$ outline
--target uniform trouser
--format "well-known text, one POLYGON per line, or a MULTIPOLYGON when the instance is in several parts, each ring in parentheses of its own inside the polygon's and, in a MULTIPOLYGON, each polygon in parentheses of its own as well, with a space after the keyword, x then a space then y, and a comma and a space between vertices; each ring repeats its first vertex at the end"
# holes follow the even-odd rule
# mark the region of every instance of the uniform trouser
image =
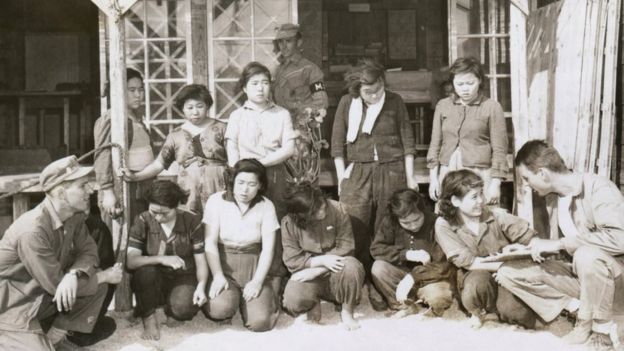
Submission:
POLYGON ((341 304, 347 304, 355 307, 359 302, 365 275, 364 269, 361 263, 353 257, 347 256, 344 261, 345 265, 340 272, 330 272, 311 281, 301 282, 289 280, 285 288, 283 305, 287 312, 295 315, 301 313, 311 310, 321 299, 341 304))
POLYGON ((257 266, 259 253, 243 253, 231 252, 227 249, 220 248, 220 256, 223 272, 228 282, 229 287, 213 299, 209 299, 207 304, 209 318, 216 320, 224 320, 231 319, 239 309, 245 327, 253 331, 259 332, 271 330, 276 323, 279 313, 276 297, 268 277, 266 278, 258 297, 246 302, 242 295, 243 288, 254 276, 257 266))
POLYGON ((345 207, 351 218, 355 242, 355 257, 363 263, 368 278, 370 279, 370 272, 373 260, 370 254, 370 246, 374 233, 387 212, 387 205, 390 197, 395 191, 406 187, 406 179, 403 159, 391 162, 383 163, 378 162, 354 163, 350 176, 342 180, 341 187, 340 201, 345 207))
POLYGON ((197 286, 197 280, 194 271, 188 272, 183 272, 167 271, 168 268, 152 266, 143 266, 133 272, 131 284, 134 293, 136 297, 136 302, 135 313, 138 317, 145 318, 153 314, 158 307, 165 305, 165 314, 178 320, 189 320, 193 318, 198 311, 199 307, 193 304, 193 294, 197 286))
MULTIPOLYGON (((390 308, 395 310, 400 309, 401 305, 396 298, 396 289, 402 279, 411 272, 410 268, 403 266, 397 266, 382 260, 376 260, 373 264, 371 272, 373 282, 378 290, 386 300, 390 308)), ((450 283, 442 281, 428 284, 419 289, 420 284, 416 283, 408 296, 414 297, 421 299, 431 307, 437 313, 441 312, 448 308, 452 303, 452 292, 450 283)))
POLYGON ((501 321, 512 324, 517 324, 530 329, 535 328, 536 315, 529 307, 503 287, 499 287, 490 272, 483 270, 475 270, 465 272, 462 286, 460 289, 461 300, 462 304, 467 311, 473 315, 480 315, 483 311, 491 313, 496 313, 501 321))
POLYGON ((556 260, 548 260, 539 265, 530 261, 510 262, 499 269, 498 278, 500 284, 508 289, 526 303, 543 319, 548 322, 556 318, 572 298, 580 299, 580 306, 578 312, 578 318, 584 320, 612 320, 615 314, 621 316, 624 311, 624 297, 621 292, 624 288, 624 278, 622 274, 622 265, 612 256, 600 249, 588 246, 583 246, 574 251, 572 263, 556 260))

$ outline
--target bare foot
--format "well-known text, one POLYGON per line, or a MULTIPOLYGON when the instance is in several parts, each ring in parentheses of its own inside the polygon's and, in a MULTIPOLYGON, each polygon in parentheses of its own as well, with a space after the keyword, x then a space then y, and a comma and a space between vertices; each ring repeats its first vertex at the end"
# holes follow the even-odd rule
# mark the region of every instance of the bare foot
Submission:
POLYGON ((160 333, 157 320, 155 314, 150 315, 150 316, 143 318, 143 324, 144 330, 142 334, 141 333, 141 338, 145 340, 160 340, 160 333))
POLYGON ((319 301, 311 310, 307 312, 307 322, 312 323, 319 324, 321 317, 321 305, 319 301))
POLYGON ((416 314, 419 312, 419 308, 417 304, 411 304, 402 309, 401 309, 392 315, 391 318, 396 319, 398 319, 406 317, 410 315, 416 314))
POLYGON ((352 331, 360 328, 361 326, 360 325, 355 319, 352 311, 348 311, 343 305, 343 308, 341 312, 341 316, 342 322, 345 327, 348 331, 352 331))
POLYGON ((483 323, 480 317, 476 315, 472 315, 468 320, 467 323, 470 327, 474 329, 480 329, 483 323))
POLYGON ((173 318, 174 317, 167 316, 165 324, 170 328, 175 328, 180 326, 184 323, 183 321, 179 321, 173 318))
POLYGON ((159 325, 165 324, 168 317, 167 317, 164 310, 164 307, 161 306, 161 307, 156 308, 154 315, 156 316, 156 319, 159 325))

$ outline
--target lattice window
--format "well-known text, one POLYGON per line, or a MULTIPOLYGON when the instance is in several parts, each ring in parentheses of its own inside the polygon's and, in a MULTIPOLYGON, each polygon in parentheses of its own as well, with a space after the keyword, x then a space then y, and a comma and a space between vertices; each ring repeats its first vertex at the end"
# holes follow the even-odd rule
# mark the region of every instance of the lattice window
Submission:
POLYGON ((242 93, 236 90, 237 81, 244 66, 251 61, 260 61, 273 72, 278 63, 276 55, 273 51, 273 40, 276 27, 283 23, 290 22, 297 23, 297 0, 211 0, 208 4, 208 42, 210 82, 210 89, 215 98, 212 115, 220 119, 227 119, 230 113, 242 104, 242 93))
POLYGON ((511 92, 509 54, 509 12, 510 7, 509 0, 448 0, 449 18, 449 58, 451 63, 459 57, 472 56, 480 60, 490 81, 486 86, 486 94, 497 101, 502 105, 507 117, 511 117, 511 92))
POLYGON ((139 0, 127 13, 125 17, 126 55, 127 66, 136 69, 142 73, 145 79, 145 102, 146 122, 151 132, 152 139, 157 145, 161 143, 172 128, 183 121, 183 114, 174 105, 175 97, 183 86, 192 81, 192 63, 190 51, 190 0, 139 0))

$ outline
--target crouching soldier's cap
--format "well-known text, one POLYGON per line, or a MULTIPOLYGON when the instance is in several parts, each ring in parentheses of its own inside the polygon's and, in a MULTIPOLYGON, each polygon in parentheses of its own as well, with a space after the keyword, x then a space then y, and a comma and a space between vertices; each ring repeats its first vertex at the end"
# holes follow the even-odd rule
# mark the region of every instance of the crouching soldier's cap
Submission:
POLYGON ((277 30, 275 39, 273 40, 277 40, 284 39, 294 37, 299 33, 299 26, 295 24, 289 23, 285 23, 287 24, 282 24, 277 30))
POLYGON ((88 175, 93 171, 93 167, 83 167, 79 165, 77 157, 72 155, 62 158, 51 163, 43 169, 39 179, 43 191, 46 192, 65 181, 78 179, 88 175))

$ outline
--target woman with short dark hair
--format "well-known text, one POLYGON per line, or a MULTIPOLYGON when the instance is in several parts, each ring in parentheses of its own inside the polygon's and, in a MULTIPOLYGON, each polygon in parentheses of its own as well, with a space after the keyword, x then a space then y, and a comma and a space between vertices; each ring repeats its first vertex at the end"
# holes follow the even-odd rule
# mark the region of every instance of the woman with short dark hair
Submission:
POLYGON ((229 173, 228 190, 215 193, 207 201, 203 219, 206 226, 206 255, 212 274, 212 279, 209 290, 209 316, 216 320, 230 320, 239 309, 245 327, 256 332, 271 330, 276 323, 279 312, 275 293, 267 276, 273 259, 276 231, 279 227, 273 203, 263 195, 267 187, 266 169, 260 162, 254 159, 244 159, 237 162, 229 173))
POLYGON ((208 112, 213 103, 210 93, 204 85, 196 84, 190 84, 182 88, 175 100, 175 105, 183 114, 186 122, 172 130, 168 135, 158 156, 152 163, 137 173, 126 172, 126 179, 133 181, 138 181, 152 178, 171 165, 175 161, 179 164, 180 168, 177 178, 178 184, 190 194, 184 208, 201 215, 203 206, 210 195, 225 188, 224 174, 227 164, 227 158, 225 148, 225 136, 226 123, 209 117, 208 112))
POLYGON ((508 169, 506 156, 508 145, 507 130, 503 110, 500 104, 484 95, 483 88, 486 77, 479 61, 473 58, 458 58, 449 69, 454 89, 454 94, 439 101, 435 110, 430 145, 427 156, 427 161, 430 174, 429 194, 434 201, 438 200, 441 191, 440 187, 445 175, 450 171, 466 168, 473 171, 483 178, 485 197, 488 204, 495 205, 500 202, 500 184, 508 169))
MULTIPOLYGON (((406 107, 401 97, 385 88, 384 67, 371 59, 363 59, 346 75, 346 81, 349 92, 341 98, 336 111, 331 142, 331 154, 335 163, 340 200, 352 218, 356 244, 355 255, 364 265, 369 277, 372 263, 369 250, 372 238, 387 210, 388 199, 395 190, 407 187, 417 189, 418 185, 413 174, 415 147, 413 133, 406 107)), ((374 309, 382 310, 387 307, 375 289, 369 289, 369 297, 374 309)))
POLYGON ((282 239, 284 250, 284 261, 292 275, 285 288, 283 305, 286 310, 293 314, 308 312, 308 320, 314 322, 320 321, 320 300, 325 299, 342 305, 341 318, 344 325, 348 330, 359 329, 359 323, 355 320, 353 312, 361 297, 361 290, 365 274, 363 266, 353 255, 355 246, 349 216, 341 204, 325 197, 319 188, 307 182, 293 186, 286 194, 285 197, 288 214, 282 221, 282 239))
POLYGON ((160 338, 160 331, 155 312, 164 305, 168 325, 176 324, 175 320, 181 321, 192 319, 199 309, 206 301, 206 287, 208 276, 208 268, 204 252, 204 231, 200 216, 176 208, 186 201, 186 195, 177 184, 166 180, 153 181, 145 196, 149 204, 148 210, 138 216, 131 227, 127 255, 127 268, 133 270, 132 287, 137 302, 135 313, 142 318, 144 327, 142 338, 149 340, 160 338))

